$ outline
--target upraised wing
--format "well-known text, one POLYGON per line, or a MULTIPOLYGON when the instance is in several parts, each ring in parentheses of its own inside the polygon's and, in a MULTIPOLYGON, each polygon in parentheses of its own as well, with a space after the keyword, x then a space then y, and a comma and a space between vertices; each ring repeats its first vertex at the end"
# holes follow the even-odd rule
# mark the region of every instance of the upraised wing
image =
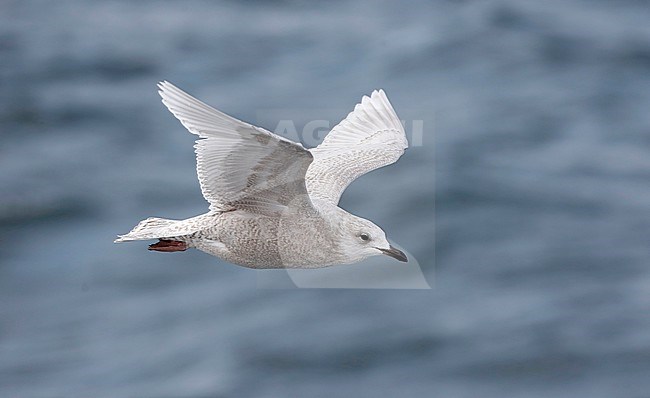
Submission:
POLYGON ((201 137, 196 142, 197 172, 203 196, 210 204, 210 210, 225 211, 239 209, 261 214, 274 214, 285 209, 287 205, 297 197, 308 198, 305 183, 305 174, 313 159, 311 153, 300 145, 263 129, 235 119, 213 108, 184 92, 165 80, 158 84, 163 103, 190 132, 201 137))
POLYGON ((347 186, 358 177, 375 169, 394 163, 404 152, 408 144, 403 126, 383 90, 375 90, 370 97, 364 96, 362 100, 348 116, 331 130, 319 146, 310 150, 314 160, 307 170, 306 183, 310 197, 327 200, 336 205, 347 186))

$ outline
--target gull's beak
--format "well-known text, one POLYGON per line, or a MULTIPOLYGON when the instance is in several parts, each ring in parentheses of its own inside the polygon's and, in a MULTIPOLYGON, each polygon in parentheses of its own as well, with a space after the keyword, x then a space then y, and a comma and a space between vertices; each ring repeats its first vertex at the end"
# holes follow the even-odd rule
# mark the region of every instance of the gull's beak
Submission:
POLYGON ((391 246, 387 249, 378 248, 383 254, 387 255, 396 259, 402 262, 407 262, 408 260, 405 254, 401 251, 391 246))

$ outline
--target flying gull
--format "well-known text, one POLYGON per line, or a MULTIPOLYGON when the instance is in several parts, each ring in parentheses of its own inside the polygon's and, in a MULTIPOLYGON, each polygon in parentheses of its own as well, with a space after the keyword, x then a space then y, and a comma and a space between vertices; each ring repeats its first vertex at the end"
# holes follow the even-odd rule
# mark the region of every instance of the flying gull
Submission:
POLYGON ((314 148, 306 149, 300 144, 229 116, 196 99, 165 80, 158 85, 163 103, 188 130, 199 137, 195 145, 198 177, 202 193, 210 205, 207 213, 184 220, 149 218, 142 221, 127 234, 118 236, 115 242, 158 239, 148 250, 174 252, 195 248, 233 263, 250 268, 315 268, 358 262, 370 256, 384 254, 404 262, 408 261, 405 254, 390 245, 383 230, 369 220, 350 214, 338 206, 341 194, 350 183, 363 174, 395 162, 409 145, 402 125, 383 90, 373 91, 370 97, 365 96, 349 115, 329 132, 322 143, 314 148))

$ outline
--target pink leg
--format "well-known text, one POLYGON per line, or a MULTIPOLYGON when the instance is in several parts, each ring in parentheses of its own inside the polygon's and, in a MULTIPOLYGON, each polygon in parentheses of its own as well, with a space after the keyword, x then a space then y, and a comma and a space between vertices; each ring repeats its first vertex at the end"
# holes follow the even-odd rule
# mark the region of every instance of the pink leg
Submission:
POLYGON ((149 245, 148 250, 164 252, 170 252, 183 251, 187 250, 188 246, 185 242, 170 240, 165 240, 161 239, 157 243, 149 245))

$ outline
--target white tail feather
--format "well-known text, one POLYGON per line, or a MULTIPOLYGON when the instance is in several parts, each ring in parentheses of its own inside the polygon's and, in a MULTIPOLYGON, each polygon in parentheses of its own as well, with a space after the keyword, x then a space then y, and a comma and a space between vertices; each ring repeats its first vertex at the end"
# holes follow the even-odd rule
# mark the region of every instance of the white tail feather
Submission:
POLYGON ((124 235, 118 235, 118 238, 113 242, 116 243, 139 240, 143 240, 163 238, 177 236, 178 228, 171 228, 180 221, 152 217, 141 221, 128 233, 124 235))

